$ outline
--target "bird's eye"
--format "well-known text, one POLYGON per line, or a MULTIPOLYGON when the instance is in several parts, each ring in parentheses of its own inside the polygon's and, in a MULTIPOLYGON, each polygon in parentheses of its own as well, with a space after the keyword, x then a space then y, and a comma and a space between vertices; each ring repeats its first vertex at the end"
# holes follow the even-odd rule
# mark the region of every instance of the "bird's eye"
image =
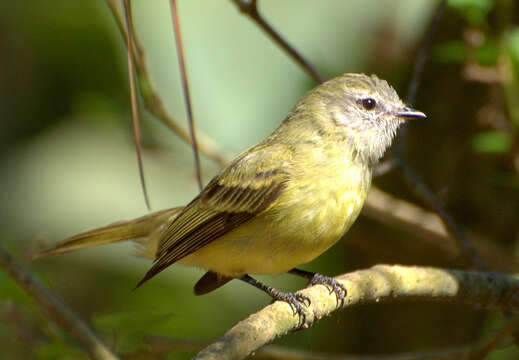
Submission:
POLYGON ((375 108, 376 104, 376 103, 375 99, 371 98, 364 98, 366 99, 362 99, 362 106, 367 110, 371 110, 375 108))

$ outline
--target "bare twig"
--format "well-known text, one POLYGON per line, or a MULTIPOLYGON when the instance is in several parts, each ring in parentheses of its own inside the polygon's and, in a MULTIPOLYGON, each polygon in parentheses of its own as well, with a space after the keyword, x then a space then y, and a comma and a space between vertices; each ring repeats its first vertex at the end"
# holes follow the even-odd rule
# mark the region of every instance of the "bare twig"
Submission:
POLYGON ((479 270, 487 270, 488 267, 477 251, 467 237, 465 233, 450 214, 446 211, 444 207, 437 197, 427 188, 416 173, 405 163, 401 161, 399 168, 407 181, 411 184, 416 193, 426 204, 430 208, 437 213, 457 241, 460 247, 468 256, 468 257, 479 270))
MULTIPOLYGON (((418 88, 420 84, 425 64, 429 54, 431 45, 439 23, 442 16, 443 15, 447 0, 442 0, 436 9, 435 14, 427 30, 423 41, 415 60, 411 77, 405 99, 406 103, 411 106, 414 104, 418 88)), ((403 127, 400 131, 396 148, 395 156, 401 158, 406 144, 407 127, 404 123, 403 127)))
MULTIPOLYGON (((435 33, 446 6, 446 0, 442 0, 436 9, 435 14, 427 29, 426 33, 415 60, 408 87, 405 98, 406 103, 410 106, 414 105, 417 91, 419 87, 425 65, 435 33)), ((395 151, 392 157, 386 161, 379 164, 373 174, 374 177, 381 176, 393 170, 398 166, 398 162, 403 161, 403 155, 407 137, 407 127, 404 123, 401 129, 395 146, 395 151)))
POLYGON ((279 46, 292 58, 300 65, 307 74, 313 78, 316 82, 321 83, 327 79, 312 65, 293 47, 274 30, 264 19, 258 11, 257 0, 232 0, 238 7, 241 12, 245 14, 253 21, 279 46))
MULTIPOLYGON (((408 181, 413 185, 413 188, 417 193, 426 203, 429 207, 435 211, 449 230, 454 236, 458 244, 468 257, 479 270, 487 270, 488 266, 473 245, 459 225, 455 221, 453 217, 447 212, 442 204, 437 197, 433 195, 431 191, 427 188, 419 178, 418 174, 413 171, 406 163, 400 162, 399 167, 405 178, 408 181)), ((519 347, 519 333, 513 335, 516 343, 519 347)), ((502 310, 505 317, 509 318, 512 316, 507 312, 502 310)))
MULTIPOLYGON (((444 253, 447 258, 453 258, 461 256, 466 258, 464 249, 460 248, 459 243, 448 230, 440 217, 434 212, 429 211, 421 207, 383 191, 376 186, 372 186, 369 193, 362 211, 362 215, 384 224, 393 226, 412 234, 422 241, 427 243, 427 246, 438 248, 444 253)), ((479 253, 483 254, 486 260, 491 263, 493 269, 509 271, 519 266, 519 262, 510 254, 495 244, 495 242, 479 235, 471 234, 470 240, 476 247, 479 253)))
POLYGON ((442 17, 446 6, 447 0, 442 0, 438 5, 436 9, 435 14, 429 26, 419 52, 415 60, 412 74, 405 100, 410 105, 414 104, 418 88, 420 84, 425 64, 429 54, 433 39, 439 25, 440 20, 442 17))
POLYGON ((45 335, 36 329, 30 321, 28 321, 26 313, 23 311, 22 306, 10 300, 0 302, 0 321, 9 326, 10 331, 16 338, 17 342, 30 346, 36 346, 44 344, 47 340, 45 335))
POLYGON ((7 250, 0 246, 0 266, 28 295, 32 297, 37 304, 44 310, 51 319, 65 331, 77 340, 92 359, 99 360, 114 360, 118 358, 93 332, 68 306, 59 299, 33 275, 25 269, 11 256, 7 250))
POLYGON ((516 315, 508 321, 502 329, 493 336, 486 340, 482 342, 471 351, 471 355, 470 359, 484 359, 486 355, 490 353, 494 349, 500 346, 508 337, 513 336, 516 331, 519 330, 519 315, 516 315))
MULTIPOLYGON (((348 307, 359 304, 376 303, 383 301, 406 300, 416 300, 464 304, 480 308, 492 309, 496 308, 513 311, 519 311, 519 278, 511 276, 471 271, 444 270, 432 268, 378 265, 369 269, 342 275, 336 278, 348 291, 343 307, 348 307)), ((257 349, 290 331, 296 330, 301 326, 299 318, 286 303, 277 301, 245 319, 229 330, 224 336, 201 351, 194 359, 242 359, 257 349)), ((317 320, 341 308, 337 301, 335 294, 323 285, 316 285, 299 292, 311 299, 311 304, 307 309, 303 327, 309 327, 317 320)))
MULTIPOLYGON (((442 16, 446 5, 447 0, 442 0, 436 9, 435 14, 427 29, 426 33, 414 62, 413 69, 406 94, 405 100, 408 105, 412 106, 415 102, 416 94, 420 84, 424 68, 437 27, 442 16)), ((380 164, 374 172, 374 177, 383 175, 397 167, 397 163, 393 158, 402 159, 406 142, 407 130, 407 126, 404 124, 400 130, 396 145, 396 148, 392 158, 387 161, 380 164)))
MULTIPOLYGON (((184 127, 178 124, 167 112, 162 101, 155 88, 149 73, 146 60, 144 53, 133 28, 132 22, 130 22, 130 31, 132 35, 134 46, 132 53, 139 78, 139 82, 142 99, 147 110, 161 121, 171 130, 187 143, 192 144, 189 131, 184 127)), ((198 149, 203 154, 217 163, 221 166, 225 166, 232 156, 230 154, 222 150, 220 145, 208 136, 197 130, 198 149)), ((115 21, 126 44, 126 32, 115 2, 114 0, 106 0, 109 7, 114 17, 115 21)))
POLYGON ((138 114, 137 99, 135 84, 135 79, 133 59, 131 50, 133 41, 131 31, 129 31, 130 27, 130 21, 131 17, 130 12, 130 0, 124 0, 124 8, 128 37, 126 38, 127 42, 127 48, 128 70, 130 86, 131 99, 132 117, 138 166, 141 186, 146 206, 148 210, 151 210, 144 174, 141 150, 142 146, 141 143, 139 118, 138 114))
MULTIPOLYGON (((129 21, 130 31, 132 34, 133 45, 131 48, 133 60, 135 64, 136 68, 143 66, 140 63, 141 59, 145 56, 142 47, 139 42, 135 35, 136 35, 134 27, 133 17, 131 15, 131 7, 130 10, 130 16, 129 21)), ((119 14, 117 7, 118 0, 105 0, 110 10, 115 21, 126 46, 129 43, 127 37, 126 27, 123 20, 119 14)))
POLYGON ((178 58, 182 79, 183 91, 189 127, 190 137, 194 156, 197 180, 201 191, 203 187, 200 164, 197 141, 194 127, 194 123, 188 81, 186 68, 184 58, 184 54, 177 8, 176 4, 176 0, 171 0, 170 3, 171 13, 174 26, 174 32, 178 58))
MULTIPOLYGON (((447 211, 439 200, 427 187, 419 177, 407 164, 404 158, 404 150, 406 139, 407 128, 405 126, 400 133, 393 158, 381 164, 381 168, 375 171, 376 175, 384 174, 394 168, 398 168, 411 187, 416 193, 418 197, 422 199, 430 209, 437 213, 444 223, 447 228, 458 242, 460 248, 463 249, 467 256, 478 269, 482 270, 486 270, 487 266, 478 253, 461 228, 447 211)), ((429 26, 415 61, 409 86, 406 97, 406 101, 410 106, 414 103, 417 91, 433 38, 446 5, 446 0, 442 0, 438 6, 434 16, 429 26)))

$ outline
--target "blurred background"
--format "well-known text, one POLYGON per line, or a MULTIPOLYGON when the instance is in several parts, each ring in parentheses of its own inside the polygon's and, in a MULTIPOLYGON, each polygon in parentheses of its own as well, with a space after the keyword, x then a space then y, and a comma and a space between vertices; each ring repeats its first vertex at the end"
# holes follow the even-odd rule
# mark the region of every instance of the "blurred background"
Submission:
MULTIPOLYGON (((191 289, 203 271, 174 265, 136 292, 131 291, 151 262, 133 256, 134 244, 115 244, 35 261, 29 261, 30 252, 79 232, 115 221, 140 216, 147 212, 140 188, 131 121, 125 46, 109 8, 103 0, 1 1, 0 6, 0 174, 1 193, 0 243, 22 260, 94 328, 111 347, 128 358, 149 358, 143 336, 158 335, 191 340, 214 340, 238 321, 269 303, 269 297, 244 283, 233 282, 206 296, 196 297, 191 289)), ((465 229, 480 241, 483 256, 494 271, 516 272, 519 249, 519 6, 515 0, 450 0, 438 29, 414 106, 429 116, 426 121, 409 124, 406 159, 465 229)), ((196 127, 215 139, 224 151, 235 154, 265 137, 277 126, 300 96, 317 84, 228 0, 178 0, 196 127)), ((389 81, 404 98, 417 50, 438 2, 433 0, 259 1, 260 13, 315 66, 329 78, 345 72, 375 73, 389 81)), ((332 315, 306 330, 283 337, 276 344, 306 351, 347 354, 386 354, 469 345, 498 331, 505 320, 500 313, 447 304, 393 303, 355 307, 332 315)), ((381 263, 413 264, 466 269, 468 261, 451 247, 424 240, 420 235, 361 216, 342 242, 304 268, 333 275, 381 263)), ((6 359, 86 359, 70 337, 52 324, 6 274, 0 271, 0 348, 6 359)), ((198 193, 192 155, 189 146, 141 107, 144 165, 153 211, 184 204, 198 193)), ((186 121, 168 1, 133 0, 133 14, 138 38, 144 47, 152 80, 170 115, 185 126, 186 121)), ((376 179, 374 183, 389 193, 423 206, 397 171, 376 179)), ((294 290, 305 286, 304 281, 285 275, 259 278, 275 287, 294 290)), ((493 351, 489 359, 518 359, 519 351, 511 345, 493 351)), ((205 183, 219 170, 217 163, 203 157, 202 170, 205 183)), ((170 352, 167 359, 185 359, 193 352, 170 352)))

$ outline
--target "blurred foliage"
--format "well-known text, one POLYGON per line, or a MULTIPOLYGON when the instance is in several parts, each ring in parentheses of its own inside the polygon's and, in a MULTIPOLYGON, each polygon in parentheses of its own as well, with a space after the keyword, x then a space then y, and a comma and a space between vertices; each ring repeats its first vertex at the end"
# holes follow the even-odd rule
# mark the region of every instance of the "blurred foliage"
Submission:
POLYGON ((493 6, 495 0, 449 0, 449 5, 454 9, 458 10, 465 18, 468 22, 476 26, 485 24, 487 14, 489 13, 493 6))
POLYGON ((497 153, 505 153, 510 151, 511 145, 511 139, 505 133, 493 131, 489 131, 487 132, 482 132, 478 134, 474 135, 473 142, 473 146, 474 150, 478 152, 497 153))
MULTIPOLYGON (((0 141, 0 198, 4 209, 1 223, 0 241, 22 259, 32 249, 92 227, 140 215, 146 212, 140 191, 131 130, 125 48, 107 6, 102 0, 3 1, 0 5, 0 141)), ((438 30, 414 107, 428 113, 428 120, 411 124, 406 152, 409 162, 439 196, 463 227, 486 244, 483 256, 495 271, 517 272, 519 195, 519 4, 512 0, 450 0, 438 30)), ((132 256, 131 245, 121 244, 26 263, 118 352, 127 354, 147 349, 141 338, 147 334, 208 341, 217 337, 236 322, 268 303, 268 297, 247 285, 233 282, 207 296, 195 297, 191 288, 203 272, 175 265, 135 293, 130 292, 150 263, 132 256)), ((197 126, 220 142, 225 149, 237 152, 264 138, 284 117, 295 100, 315 84, 249 20, 240 14, 230 1, 178 0, 197 126)), ((375 73, 389 80, 403 97, 420 41, 438 2, 430 0, 281 1, 261 0, 260 10, 271 24, 328 77, 345 72, 375 73)), ((499 313, 472 310, 461 306, 414 303, 366 305, 338 313, 308 329, 280 339, 279 344, 318 352, 381 354, 467 345, 498 330, 504 320, 499 313)), ((422 240, 419 236, 361 217, 344 240, 305 268, 332 275, 380 263, 401 263, 464 268, 467 260, 422 240)), ((0 347, 9 359, 67 359, 86 358, 68 336, 46 320, 30 299, 0 271, 0 347)), ((197 192, 190 148, 143 110, 144 165, 154 210, 178 205, 189 201, 197 192)), ((135 24, 149 62, 151 75, 171 115, 181 122, 186 121, 167 1, 133 0, 135 24)), ((388 192, 421 204, 396 172, 374 181, 388 192)), ((299 289, 305 283, 288 276, 261 277, 270 285, 285 289, 299 289)), ((518 349, 509 346, 491 354, 491 360, 518 359, 518 349)), ((202 161, 206 183, 219 168, 209 160, 202 161)), ((190 354, 182 352, 167 358, 184 359, 190 354)))

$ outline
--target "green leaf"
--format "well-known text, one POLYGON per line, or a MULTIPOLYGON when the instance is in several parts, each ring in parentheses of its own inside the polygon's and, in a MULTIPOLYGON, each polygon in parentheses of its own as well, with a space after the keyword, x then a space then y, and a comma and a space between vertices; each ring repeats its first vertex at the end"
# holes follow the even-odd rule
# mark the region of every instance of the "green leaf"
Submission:
POLYGON ((486 153, 505 153, 509 151, 511 147, 512 142, 509 136, 505 133, 497 131, 489 131, 481 133, 475 135, 472 140, 472 148, 475 152, 486 153))

